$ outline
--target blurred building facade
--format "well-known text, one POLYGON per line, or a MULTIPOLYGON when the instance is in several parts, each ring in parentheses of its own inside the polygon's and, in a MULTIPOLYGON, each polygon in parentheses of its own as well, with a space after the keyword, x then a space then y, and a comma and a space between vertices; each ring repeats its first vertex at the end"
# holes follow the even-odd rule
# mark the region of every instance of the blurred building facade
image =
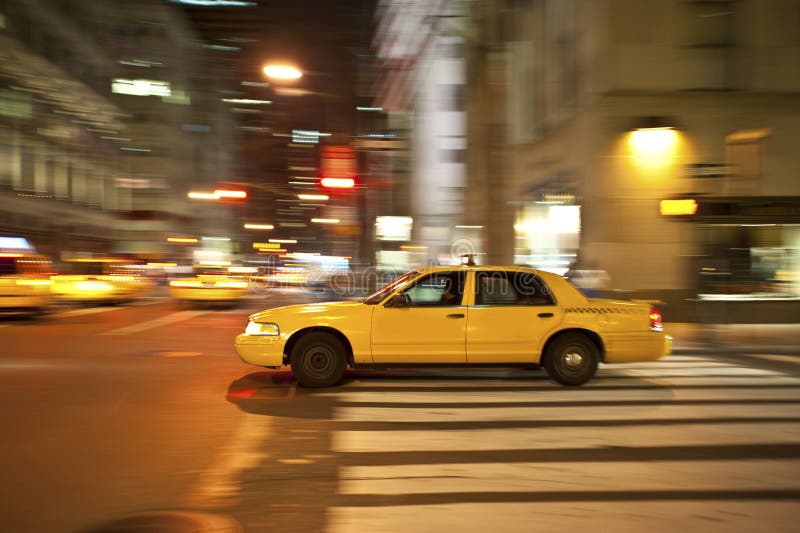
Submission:
MULTIPOLYGON (((406 241, 398 241, 400 255, 407 258, 397 260, 398 266, 449 260, 454 242, 460 241, 466 229, 462 225, 466 163, 466 81, 464 33, 460 25, 465 17, 469 2, 457 1, 424 0, 402 3, 385 0, 378 3, 375 44, 377 59, 383 70, 378 86, 375 102, 389 113, 391 122, 409 138, 409 144, 404 148, 408 173, 399 163, 396 181, 408 183, 408 212, 402 214, 411 217, 413 226, 410 238, 406 241)), ((398 163, 403 156, 397 155, 398 163)))
MULTIPOLYGON (((486 252, 485 262, 527 264, 560 273, 582 273, 581 284, 594 293, 661 301, 668 320, 786 321, 798 316, 800 256, 800 154, 792 145, 800 130, 800 38, 797 33, 800 2, 793 0, 652 1, 618 0, 474 0, 463 13, 436 28, 441 35, 454 30, 464 38, 466 65, 466 184, 461 225, 481 232, 470 241, 486 252), (671 215, 669 199, 690 199, 691 212, 671 215)), ((395 89, 414 98, 415 88, 396 83, 395 89)), ((433 76, 420 68, 405 77, 433 76)), ((418 170, 412 181, 424 181, 418 170)))
MULTIPOLYGON (((663 301, 672 320, 695 318, 697 300, 727 302, 714 311, 720 321, 787 320, 796 308, 800 236, 800 155, 792 146, 800 130, 800 39, 796 32, 800 2, 783 0, 751 1, 621 1, 593 2, 575 1, 477 2, 477 34, 488 47, 474 55, 484 92, 504 85, 503 159, 509 166, 499 169, 508 179, 506 205, 514 205, 513 250, 503 238, 492 255, 497 260, 513 260, 559 271, 572 261, 577 269, 603 279, 601 289, 625 290, 629 296, 663 301), (667 216, 660 209, 663 200, 678 197, 694 198, 700 207, 693 216, 667 216), (761 310, 766 299, 776 302, 767 315, 761 310), (760 301, 757 307, 730 302, 760 301)), ((510 221, 488 212, 488 225, 507 235, 510 221)), ((478 182, 485 176, 494 188, 496 175, 478 173, 478 182)))
POLYGON ((42 250, 56 257, 73 253, 123 253, 144 258, 164 258, 177 252, 166 243, 167 235, 199 236, 226 224, 227 214, 222 210, 198 210, 187 202, 186 192, 225 174, 230 164, 230 123, 216 94, 212 92, 214 77, 205 64, 201 48, 178 12, 161 1, 86 2, 82 1, 10 1, 4 2, 0 14, 0 192, 0 233, 26 236, 42 250))

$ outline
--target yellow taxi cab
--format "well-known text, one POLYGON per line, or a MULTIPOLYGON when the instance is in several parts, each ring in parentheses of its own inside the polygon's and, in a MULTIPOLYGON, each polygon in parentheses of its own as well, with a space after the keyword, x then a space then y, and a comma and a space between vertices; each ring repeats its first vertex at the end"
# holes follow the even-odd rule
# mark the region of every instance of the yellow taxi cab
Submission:
POLYGON ((170 281, 170 296, 174 299, 182 302, 207 303, 220 303, 235 304, 244 298, 248 291, 249 284, 242 276, 234 275, 229 266, 207 266, 199 265, 194 268, 194 276, 170 281))
POLYGON ((236 352, 244 362, 273 369, 288 364, 301 386, 322 387, 334 385, 343 377, 346 367, 449 366, 543 366, 552 380, 563 385, 578 386, 593 378, 600 362, 608 364, 656 360, 670 353, 672 338, 664 333, 660 311, 645 303, 587 298, 561 276, 524 267, 463 266, 459 267, 429 267, 411 271, 360 302, 315 303, 270 309, 251 315, 245 331, 234 339, 236 352))
POLYGON ((51 300, 50 277, 53 273, 52 263, 49 257, 37 253, 17 252, 0 252, 0 312, 11 313, 41 314, 46 310, 51 300))
POLYGON ((51 278, 52 283, 51 288, 54 297, 63 301, 109 303, 120 303, 132 300, 144 293, 149 286, 146 280, 135 272, 133 262, 127 259, 110 257, 88 257, 65 260, 61 272, 51 278))

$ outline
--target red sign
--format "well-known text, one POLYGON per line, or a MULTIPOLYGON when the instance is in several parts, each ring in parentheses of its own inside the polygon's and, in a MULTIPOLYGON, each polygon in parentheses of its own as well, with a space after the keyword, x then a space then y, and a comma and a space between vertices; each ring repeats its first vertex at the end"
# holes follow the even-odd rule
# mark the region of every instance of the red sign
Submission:
MULTIPOLYGON (((345 182, 333 180, 352 180, 350 184, 343 186, 348 188, 354 186, 354 180, 357 174, 357 163, 355 151, 349 146, 322 146, 321 154, 320 171, 322 180, 331 179, 329 183, 343 183, 345 182)), ((325 182, 321 184, 325 187, 325 182)))

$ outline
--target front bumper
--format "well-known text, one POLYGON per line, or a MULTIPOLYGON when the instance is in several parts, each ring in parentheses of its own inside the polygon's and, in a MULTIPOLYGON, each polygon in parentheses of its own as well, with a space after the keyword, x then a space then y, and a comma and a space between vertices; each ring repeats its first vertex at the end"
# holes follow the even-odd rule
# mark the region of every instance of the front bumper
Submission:
POLYGON ((239 334, 235 340, 235 350, 240 359, 245 363, 259 366, 277 368, 283 366, 285 339, 280 336, 267 336, 239 334))

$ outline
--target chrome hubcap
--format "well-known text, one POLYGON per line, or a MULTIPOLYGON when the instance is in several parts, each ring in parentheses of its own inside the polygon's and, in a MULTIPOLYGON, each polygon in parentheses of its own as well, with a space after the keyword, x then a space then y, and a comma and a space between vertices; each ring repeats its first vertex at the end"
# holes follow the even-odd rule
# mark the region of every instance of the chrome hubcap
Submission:
POLYGON ((563 357, 565 363, 568 368, 572 370, 579 368, 583 363, 584 359, 583 355, 577 352, 567 352, 563 357))

